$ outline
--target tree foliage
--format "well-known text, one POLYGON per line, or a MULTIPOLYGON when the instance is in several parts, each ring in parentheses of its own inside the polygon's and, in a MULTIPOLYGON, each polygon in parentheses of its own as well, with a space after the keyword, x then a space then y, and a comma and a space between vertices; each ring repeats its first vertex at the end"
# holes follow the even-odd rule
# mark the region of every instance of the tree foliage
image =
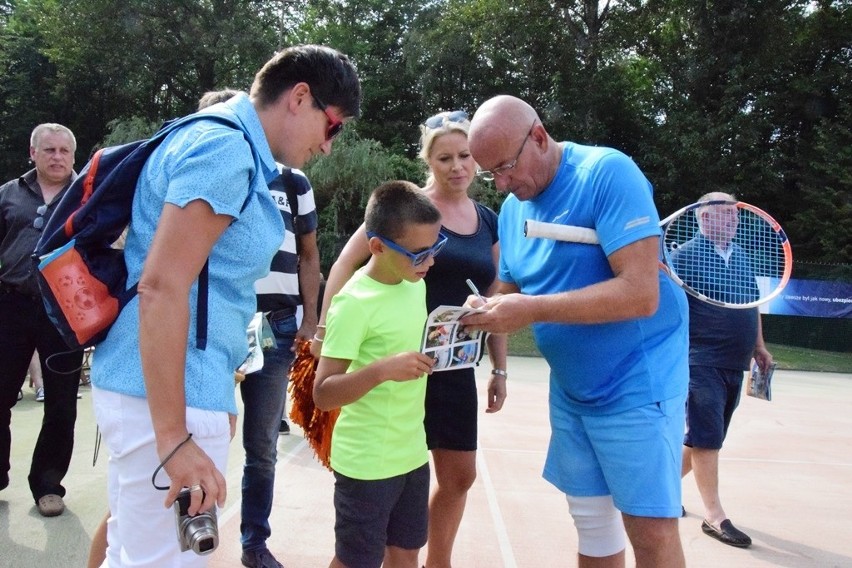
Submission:
MULTIPOLYGON (((663 215, 709 191, 729 191, 770 211, 788 229, 797 259, 812 263, 852 263, 852 109, 852 3, 848 0, 619 0, 423 0, 0 0, 0 121, 0 174, 5 181, 25 170, 29 131, 41 121, 66 123, 79 137, 78 165, 94 146, 146 135, 163 120, 191 111, 203 91, 222 87, 248 88, 255 71, 278 47, 295 43, 324 43, 347 53, 358 67, 364 91, 363 115, 335 145, 335 153, 307 166, 322 212, 321 236, 326 267, 339 243, 360 223, 367 194, 375 185, 392 177, 422 181, 423 167, 415 159, 420 123, 434 112, 460 108, 471 112, 485 99, 501 92, 516 95, 532 103, 555 138, 616 147, 631 155, 653 182, 658 207, 663 215)), ((497 208, 501 197, 479 184, 473 190, 497 208)))

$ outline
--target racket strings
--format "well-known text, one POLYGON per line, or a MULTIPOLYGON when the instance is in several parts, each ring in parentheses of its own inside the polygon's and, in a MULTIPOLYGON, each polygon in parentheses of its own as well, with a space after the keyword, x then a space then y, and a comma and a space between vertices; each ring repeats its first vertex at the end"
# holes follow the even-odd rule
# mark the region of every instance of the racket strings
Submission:
POLYGON ((750 210, 738 208, 732 204, 703 212, 703 233, 699 228, 696 212, 688 211, 672 220, 665 229, 663 240, 669 268, 693 295, 706 298, 715 303, 732 306, 744 306, 758 302, 772 292, 771 279, 780 278, 785 272, 787 260, 784 248, 785 238, 768 220, 750 210))

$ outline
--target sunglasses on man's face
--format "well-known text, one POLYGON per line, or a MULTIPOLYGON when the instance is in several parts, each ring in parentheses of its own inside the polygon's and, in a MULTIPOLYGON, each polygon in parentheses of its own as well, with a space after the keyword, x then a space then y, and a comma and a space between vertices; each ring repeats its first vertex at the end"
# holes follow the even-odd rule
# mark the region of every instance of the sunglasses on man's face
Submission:
POLYGON ((330 141, 340 134, 343 128, 344 124, 341 120, 337 119, 328 109, 327 105, 320 100, 317 96, 312 94, 312 96, 316 104, 325 114, 328 120, 329 124, 326 131, 326 141, 330 141))
POLYGON ((424 126, 433 129, 444 126, 447 122, 460 123, 468 120, 468 114, 462 110, 456 110, 456 111, 440 113, 429 118, 424 122, 424 126))
POLYGON ((392 241, 374 232, 368 231, 367 234, 368 238, 378 238, 387 246, 391 249, 408 257, 411 261, 413 266, 418 266, 424 263, 429 257, 433 257, 437 255, 447 242, 448 238, 445 234, 439 232, 439 238, 433 246, 425 250, 414 253, 409 251, 392 241))
POLYGON ((34 218, 33 223, 33 227, 38 230, 40 230, 44 227, 45 221, 44 215, 47 213, 48 207, 45 203, 37 208, 36 212, 38 216, 34 218))

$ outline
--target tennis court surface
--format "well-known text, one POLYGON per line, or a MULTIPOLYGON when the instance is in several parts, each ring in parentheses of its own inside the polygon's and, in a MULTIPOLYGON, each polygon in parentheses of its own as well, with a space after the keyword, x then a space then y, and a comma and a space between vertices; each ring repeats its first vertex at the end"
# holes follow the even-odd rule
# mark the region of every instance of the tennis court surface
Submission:
MULTIPOLYGON (((731 548, 701 533, 702 507, 692 476, 684 481, 684 504, 688 516, 679 523, 688 567, 807 567, 852 566, 852 411, 852 375, 778 371, 773 380, 773 400, 768 402, 743 396, 720 459, 720 489, 725 509, 737 527, 749 534, 755 543, 748 549, 731 548)), ((540 477, 549 435, 547 412, 547 367, 540 358, 509 358, 509 398, 503 411, 490 416, 481 411, 477 480, 471 492, 453 556, 456 568, 543 568, 576 566, 576 536, 563 496, 540 477)), ((85 386, 79 405, 76 447, 66 484, 66 512, 58 518, 44 519, 36 511, 26 485, 31 452, 42 416, 42 407, 25 388, 25 398, 13 410, 12 482, 0 495, 0 566, 54 568, 85 565, 90 537, 105 510, 106 450, 92 467, 95 432, 89 389, 85 386)), ((281 437, 270 549, 287 568, 317 568, 327 566, 333 552, 333 477, 315 459, 295 426, 290 436, 281 437)), ((211 558, 211 568, 240 566, 239 519, 242 454, 239 439, 233 441, 228 472, 228 500, 220 515, 220 545, 211 558)), ((478 369, 480 392, 484 391, 489 368, 478 369)), ((628 566, 634 562, 628 551, 628 566)))

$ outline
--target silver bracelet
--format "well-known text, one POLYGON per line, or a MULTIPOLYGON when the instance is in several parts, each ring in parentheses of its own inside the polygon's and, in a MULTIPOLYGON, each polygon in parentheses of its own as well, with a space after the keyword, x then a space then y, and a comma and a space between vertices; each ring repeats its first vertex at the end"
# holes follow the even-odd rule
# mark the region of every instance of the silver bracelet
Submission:
POLYGON ((313 340, 317 342, 323 342, 323 338, 319 338, 316 334, 313 336, 313 340))
POLYGON ((499 369, 492 369, 491 374, 494 375, 501 376, 505 378, 509 377, 506 371, 507 370, 499 369))

